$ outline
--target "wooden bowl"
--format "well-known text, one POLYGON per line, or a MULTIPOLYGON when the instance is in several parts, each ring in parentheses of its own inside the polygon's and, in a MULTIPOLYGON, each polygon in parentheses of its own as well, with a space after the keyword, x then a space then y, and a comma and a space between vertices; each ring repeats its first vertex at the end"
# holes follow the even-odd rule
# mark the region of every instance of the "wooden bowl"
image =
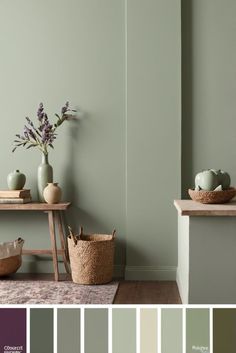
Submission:
POLYGON ((1 259, 0 260, 0 276, 7 276, 16 272, 20 267, 22 263, 22 259, 21 255, 15 255, 17 256, 12 256, 7 258, 1 259))
POLYGON ((207 204, 217 204, 226 203, 230 201, 235 195, 236 197, 236 189, 231 187, 230 189, 219 191, 206 191, 202 190, 198 191, 190 189, 188 190, 189 196, 190 196, 192 200, 202 203, 207 204))

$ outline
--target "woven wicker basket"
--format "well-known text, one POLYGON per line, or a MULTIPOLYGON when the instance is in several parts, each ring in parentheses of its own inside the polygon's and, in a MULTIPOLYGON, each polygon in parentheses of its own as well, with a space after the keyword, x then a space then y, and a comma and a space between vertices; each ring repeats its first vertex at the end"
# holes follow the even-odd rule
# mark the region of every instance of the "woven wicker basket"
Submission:
POLYGON ((229 202, 232 198, 236 196, 236 189, 234 188, 228 188, 230 189, 219 191, 202 191, 204 190, 198 191, 190 189, 189 188, 188 192, 192 200, 206 204, 216 204, 225 203, 229 202))
POLYGON ((83 228, 81 228, 79 236, 73 235, 71 231, 68 237, 68 245, 71 268, 73 282, 80 284, 104 284, 109 282, 112 280, 113 272, 114 255, 115 237, 115 229, 111 235, 101 234, 93 234, 87 235, 83 234, 83 228))
POLYGON ((24 244, 24 240, 20 238, 19 238, 13 242, 10 242, 1 244, 1 251, 2 257, 0 260, 0 276, 6 276, 15 273, 20 267, 22 263, 22 256, 21 256, 23 244, 24 244))

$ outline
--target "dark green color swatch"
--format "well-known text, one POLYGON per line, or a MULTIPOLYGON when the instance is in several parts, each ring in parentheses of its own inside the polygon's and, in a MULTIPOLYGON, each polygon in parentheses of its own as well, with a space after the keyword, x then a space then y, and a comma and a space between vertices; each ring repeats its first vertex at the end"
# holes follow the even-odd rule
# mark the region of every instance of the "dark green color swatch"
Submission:
POLYGON ((198 309, 187 309, 186 312, 186 353, 197 353, 201 352, 208 353, 210 352, 210 328, 209 313, 209 309, 198 309))
POLYGON ((85 339, 84 341, 85 349, 84 353, 108 353, 108 309, 102 309, 85 309, 84 316, 84 320, 85 339))
POLYGON ((229 308, 231 309, 214 309, 213 312, 213 349, 214 353, 236 353, 236 309, 229 308))
POLYGON ((80 309, 70 308, 57 309, 57 312, 57 353, 63 353, 67 352, 80 353, 80 309))
POLYGON ((136 353, 136 309, 113 309, 112 312, 113 319, 112 320, 112 335, 113 339, 112 346, 112 353, 136 353))
POLYGON ((45 308, 39 309, 30 309, 30 353, 53 353, 53 309, 45 308))

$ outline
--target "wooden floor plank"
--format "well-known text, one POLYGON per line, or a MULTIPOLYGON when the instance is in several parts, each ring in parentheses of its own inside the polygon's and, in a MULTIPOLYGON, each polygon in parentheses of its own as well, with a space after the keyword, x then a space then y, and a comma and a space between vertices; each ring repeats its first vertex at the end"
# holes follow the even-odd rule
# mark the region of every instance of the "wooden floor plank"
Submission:
POLYGON ((181 300, 179 294, 176 282, 172 281, 121 281, 113 304, 181 304, 181 300))

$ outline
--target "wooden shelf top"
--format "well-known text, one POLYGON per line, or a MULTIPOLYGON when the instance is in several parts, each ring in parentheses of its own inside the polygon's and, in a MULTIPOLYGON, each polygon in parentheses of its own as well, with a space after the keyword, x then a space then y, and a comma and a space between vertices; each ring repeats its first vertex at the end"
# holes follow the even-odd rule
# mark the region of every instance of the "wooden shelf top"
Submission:
POLYGON ((19 204, 0 204, 0 212, 1 210, 16 211, 20 210, 27 211, 56 211, 65 210, 69 207, 71 203, 69 202, 64 202, 55 204, 51 204, 34 202, 29 202, 31 203, 19 204))
POLYGON ((175 199, 174 204, 180 215, 193 216, 236 216, 236 202, 235 200, 228 203, 222 204, 204 204, 190 200, 176 200, 175 199))

